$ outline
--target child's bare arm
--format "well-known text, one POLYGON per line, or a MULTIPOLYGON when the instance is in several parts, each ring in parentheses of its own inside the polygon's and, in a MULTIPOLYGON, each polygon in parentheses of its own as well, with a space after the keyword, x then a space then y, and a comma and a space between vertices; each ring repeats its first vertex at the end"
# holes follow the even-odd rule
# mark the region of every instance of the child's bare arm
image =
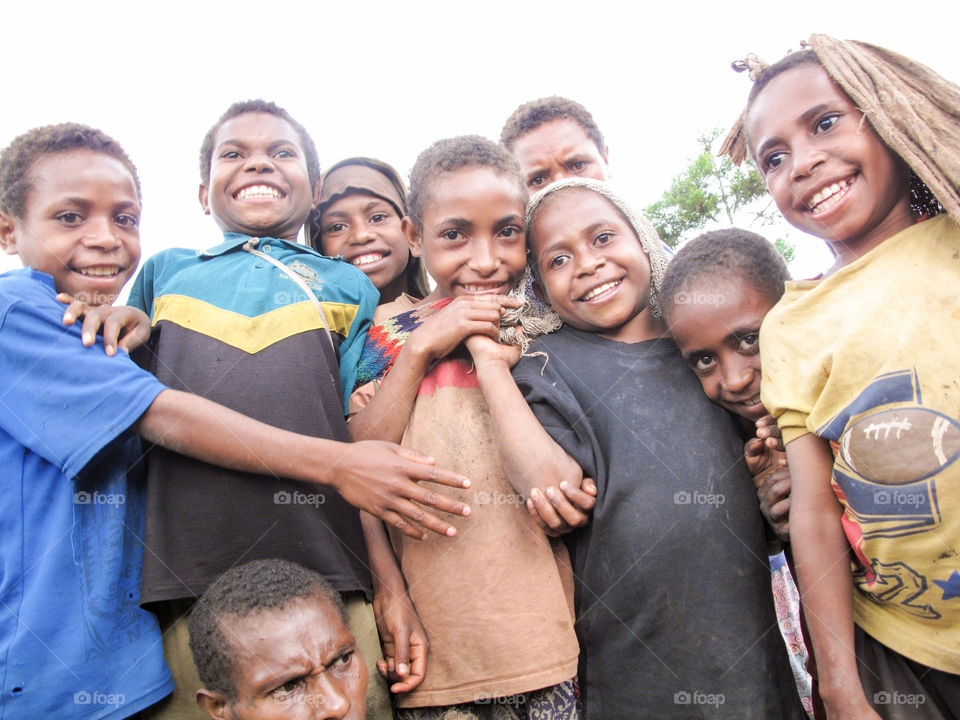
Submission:
POLYGON ((129 352, 147 342, 150 337, 151 326, 149 317, 139 309, 129 306, 91 305, 66 293, 60 293, 56 296, 58 301, 67 305, 62 321, 64 325, 72 325, 82 318, 81 336, 83 345, 87 347, 92 346, 101 327, 105 352, 108 356, 113 356, 119 347, 129 352))
POLYGON ((349 425, 351 436, 356 440, 375 439, 399 442, 408 423, 411 410, 421 381, 432 365, 455 349, 467 336, 479 333, 497 337, 501 305, 517 302, 501 296, 457 297, 440 311, 425 320, 406 340, 391 369, 368 404, 351 418, 349 425))
POLYGON ((424 481, 460 488, 469 487, 469 479, 435 467, 432 459, 414 450, 383 442, 342 443, 331 440, 304 436, 272 427, 198 396, 170 389, 161 392, 134 427, 147 441, 209 463, 236 470, 270 475, 331 486, 349 503, 376 516, 413 538, 424 539, 427 530, 448 536, 456 535, 456 529, 426 510, 423 506, 467 516, 470 511, 468 505, 417 484, 424 481))
POLYGON ((790 533, 802 599, 816 654, 821 694, 830 720, 853 718, 879 720, 866 698, 860 681, 854 647, 854 628, 852 608, 852 578, 850 568, 849 546, 841 525, 842 509, 830 485, 834 458, 829 443, 809 433, 789 443, 786 448, 793 484, 790 533))
POLYGON ((478 383, 484 395, 494 426, 506 475, 516 491, 532 504, 545 524, 553 531, 562 532, 584 525, 595 500, 589 493, 581 493, 585 507, 578 507, 569 501, 577 496, 569 493, 580 488, 583 477, 581 468, 550 436, 536 418, 513 379, 510 370, 519 357, 519 347, 503 345, 487 337, 475 336, 467 339, 466 343, 475 363, 478 383))
POLYGON ((406 585, 384 527, 380 520, 362 511, 361 519, 371 567, 374 591, 374 611, 383 649, 384 659, 377 662, 379 672, 392 683, 390 690, 395 693, 410 692, 421 684, 425 675, 428 647, 426 634, 408 594, 406 585))

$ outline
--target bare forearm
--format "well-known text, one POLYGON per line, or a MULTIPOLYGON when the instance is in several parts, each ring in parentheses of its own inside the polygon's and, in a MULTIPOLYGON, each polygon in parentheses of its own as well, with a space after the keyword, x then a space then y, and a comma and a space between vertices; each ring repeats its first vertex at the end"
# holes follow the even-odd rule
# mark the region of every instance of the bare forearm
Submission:
POLYGON ((841 523, 842 510, 831 488, 832 455, 828 444, 811 435, 799 438, 786 447, 793 480, 790 535, 802 600, 816 655, 821 695, 828 706, 834 702, 843 704, 863 698, 854 647, 854 628, 852 606, 852 582, 849 548, 841 523))
POLYGON ((384 591, 398 593, 405 592, 406 588, 405 583, 385 527, 379 519, 365 512, 361 512, 361 522, 370 564, 374 590, 375 594, 384 591))
POLYGON ((548 485, 558 486, 563 480, 578 488, 583 476, 580 468, 544 429, 526 402, 514 381, 506 364, 496 362, 477 364, 477 379, 492 418, 506 475, 516 491, 524 497, 529 497, 531 489, 548 485))
POLYGON ((311 438, 270 426, 196 395, 168 389, 160 393, 135 426, 136 431, 147 440, 164 448, 212 464, 239 471, 269 475, 336 486, 336 479, 331 471, 345 444, 321 438, 311 438), (328 463, 321 462, 320 458, 330 458, 328 463))

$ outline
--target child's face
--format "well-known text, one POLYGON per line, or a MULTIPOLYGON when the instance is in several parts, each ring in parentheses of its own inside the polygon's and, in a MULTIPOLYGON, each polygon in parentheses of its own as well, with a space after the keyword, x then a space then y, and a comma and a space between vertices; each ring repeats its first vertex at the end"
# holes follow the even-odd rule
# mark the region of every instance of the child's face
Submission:
POLYGON ((409 248, 401 227, 401 218, 392 204, 380 197, 363 193, 353 193, 337 200, 324 209, 320 221, 322 248, 327 255, 340 256, 364 272, 381 292, 399 280, 401 291, 405 282, 404 274, 409 260, 409 248))
POLYGON ((488 167, 468 167, 453 172, 443 173, 430 180, 422 215, 422 230, 418 230, 408 218, 402 222, 413 254, 422 257, 427 270, 438 285, 430 297, 450 297, 475 294, 507 294, 516 284, 523 273, 526 260, 524 225, 524 204, 516 178, 500 175, 488 167))
POLYGON ((81 149, 41 156, 28 171, 29 188, 23 217, 17 218, 0 212, 0 240, 6 253, 19 255, 23 264, 51 275, 59 292, 66 292, 93 305, 111 304, 136 268, 140 258, 139 221, 141 212, 135 181, 123 163, 107 154, 81 149))
POLYGON ((219 693, 202 690, 200 700, 204 708, 220 717, 250 720, 265 720, 269 718, 334 718, 346 720, 362 720, 365 714, 365 692, 368 674, 362 655, 357 649, 355 640, 330 602, 320 598, 313 597, 293 600, 282 608, 265 610, 245 616, 227 615, 220 619, 231 646, 236 696, 232 701, 219 693))
POLYGON ((559 180, 571 177, 593 178, 602 181, 607 180, 607 157, 605 151, 602 155, 596 145, 586 132, 577 122, 567 119, 559 119, 545 123, 517 138, 513 147, 513 153, 521 168, 522 175, 531 194, 559 180))
POLYGON ((773 79, 756 98, 750 110, 746 124, 750 146, 768 188, 784 218, 795 227, 824 239, 837 250, 842 265, 915 222, 909 206, 907 169, 901 160, 881 141, 849 98, 818 64, 804 63, 788 70, 773 79))
POLYGON ((283 118, 268 113, 251 112, 239 115, 225 122, 217 132, 212 155, 209 185, 200 185, 199 199, 205 213, 212 214, 221 230, 255 236, 274 237, 295 241, 312 207, 316 203, 320 185, 311 186, 303 150, 296 130, 283 118))
POLYGON ((620 212, 603 197, 588 190, 569 188, 547 199, 530 229, 531 248, 538 266, 541 287, 548 301, 563 320, 574 327, 622 342, 638 342, 663 335, 649 309, 650 281, 650 263, 635 232, 620 212))
POLYGON ((669 328, 684 358, 697 375, 707 396, 714 402, 740 416, 755 421, 767 414, 760 401, 761 368, 758 342, 760 325, 774 303, 742 279, 706 278, 682 290, 673 300, 668 317, 669 328))

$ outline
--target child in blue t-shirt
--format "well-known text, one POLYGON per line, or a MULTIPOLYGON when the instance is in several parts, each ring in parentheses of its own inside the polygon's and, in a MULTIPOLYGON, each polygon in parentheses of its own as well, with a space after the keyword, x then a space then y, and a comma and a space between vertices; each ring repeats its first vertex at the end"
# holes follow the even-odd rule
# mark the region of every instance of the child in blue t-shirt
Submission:
MULTIPOLYGON (((0 275, 0 467, 5 468, 0 483, 6 500, 0 513, 0 712, 10 718, 60 717, 117 718, 133 715, 168 694, 173 686, 164 662, 156 618, 139 607, 145 496, 137 462, 143 455, 131 429, 158 445, 243 472, 265 472, 306 482, 351 485, 357 499, 371 492, 356 469, 341 466, 347 447, 331 440, 303 437, 265 425, 202 398, 168 388, 121 353, 112 356, 83 348, 79 326, 65 326, 57 292, 65 292, 91 307, 111 304, 139 261, 140 188, 136 170, 119 145, 103 133, 81 125, 69 124, 37 128, 15 139, 0 155, 0 249, 20 257, 26 268, 0 275)), ((423 477, 463 486, 458 477, 422 464, 423 477)))

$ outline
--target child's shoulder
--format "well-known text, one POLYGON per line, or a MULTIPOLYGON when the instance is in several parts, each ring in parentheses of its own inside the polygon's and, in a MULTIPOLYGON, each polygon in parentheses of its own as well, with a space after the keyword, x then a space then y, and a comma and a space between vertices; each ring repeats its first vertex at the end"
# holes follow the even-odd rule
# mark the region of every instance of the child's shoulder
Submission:
POLYGON ((49 274, 34 270, 30 268, 20 268, 3 273, 0 277, 0 311, 4 311, 12 305, 18 302, 36 303, 45 300, 51 303, 55 303, 56 290, 53 279, 49 274))

